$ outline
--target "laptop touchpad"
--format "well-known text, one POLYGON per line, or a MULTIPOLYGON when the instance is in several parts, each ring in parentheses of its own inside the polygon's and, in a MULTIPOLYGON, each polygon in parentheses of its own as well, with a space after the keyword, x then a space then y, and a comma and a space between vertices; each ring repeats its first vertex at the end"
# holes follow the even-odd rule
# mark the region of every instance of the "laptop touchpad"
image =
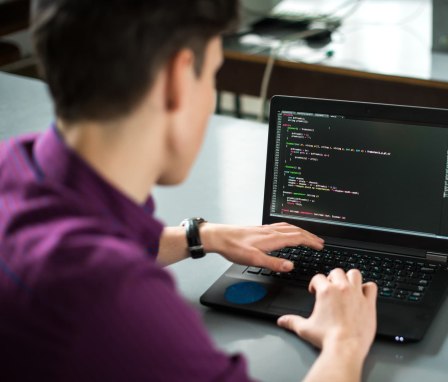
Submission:
POLYGON ((305 289, 284 287, 280 289, 279 293, 273 298, 268 310, 280 314, 299 314, 303 316, 308 317, 312 312, 315 300, 314 296, 305 289))

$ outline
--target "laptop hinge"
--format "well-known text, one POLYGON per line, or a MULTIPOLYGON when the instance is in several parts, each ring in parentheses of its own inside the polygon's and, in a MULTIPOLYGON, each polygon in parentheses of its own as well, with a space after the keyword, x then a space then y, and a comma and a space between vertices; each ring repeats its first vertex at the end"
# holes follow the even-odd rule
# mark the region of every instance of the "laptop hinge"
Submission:
POLYGON ((431 252, 427 252, 426 255, 426 259, 432 261, 440 262, 443 263, 447 263, 448 261, 448 256, 447 254, 431 252))

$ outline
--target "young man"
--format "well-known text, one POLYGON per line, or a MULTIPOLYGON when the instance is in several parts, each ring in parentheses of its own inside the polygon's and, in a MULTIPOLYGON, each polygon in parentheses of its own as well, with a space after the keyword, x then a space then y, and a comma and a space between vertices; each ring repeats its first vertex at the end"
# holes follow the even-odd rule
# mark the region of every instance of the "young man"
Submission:
MULTIPOLYGON (((213 346, 198 317, 176 292, 173 281, 162 267, 190 256, 184 227, 164 227, 153 217, 154 205, 150 194, 155 184, 177 184, 185 179, 200 148, 209 116, 214 108, 214 78, 223 60, 220 36, 237 18, 237 0, 40 0, 35 6, 34 35, 38 56, 55 104, 56 122, 46 133, 18 138, 3 144, 0 150, 0 351, 4 381, 247 381, 248 377, 243 356, 227 356, 213 346)), ((316 294, 316 305, 312 317, 284 316, 277 323, 323 349, 306 380, 356 381, 360 379, 362 365, 374 338, 376 288, 374 284, 363 284, 359 271, 334 270, 328 277, 317 275, 310 284, 310 291, 316 294)), ((277 271, 290 271, 293 263, 270 257, 266 253, 285 246, 304 245, 320 250, 325 243, 315 235, 287 224, 258 227, 238 227, 189 221, 189 227, 202 242, 206 252, 216 252, 236 263, 268 267, 277 271)))

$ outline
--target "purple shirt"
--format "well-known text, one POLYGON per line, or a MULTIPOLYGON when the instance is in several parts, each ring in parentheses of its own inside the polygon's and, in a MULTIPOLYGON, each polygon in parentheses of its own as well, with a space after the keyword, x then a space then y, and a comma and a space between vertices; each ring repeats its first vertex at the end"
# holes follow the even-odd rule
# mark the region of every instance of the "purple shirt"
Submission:
POLYGON ((154 207, 152 198, 143 206, 136 204, 104 180, 65 144, 54 128, 42 134, 16 138, 0 145, 0 344, 1 380, 8 381, 205 381, 244 381, 248 379, 244 360, 239 356, 230 357, 217 350, 211 342, 198 315, 178 294, 171 276, 156 261, 162 224, 153 217, 154 207))

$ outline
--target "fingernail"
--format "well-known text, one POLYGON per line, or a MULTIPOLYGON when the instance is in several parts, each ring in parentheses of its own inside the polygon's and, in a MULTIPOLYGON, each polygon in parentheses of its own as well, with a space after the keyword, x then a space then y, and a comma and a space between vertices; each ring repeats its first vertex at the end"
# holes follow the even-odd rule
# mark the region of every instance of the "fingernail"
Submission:
POLYGON ((294 264, 292 262, 288 261, 285 261, 283 262, 281 267, 282 271, 289 271, 293 269, 294 268, 294 264))

